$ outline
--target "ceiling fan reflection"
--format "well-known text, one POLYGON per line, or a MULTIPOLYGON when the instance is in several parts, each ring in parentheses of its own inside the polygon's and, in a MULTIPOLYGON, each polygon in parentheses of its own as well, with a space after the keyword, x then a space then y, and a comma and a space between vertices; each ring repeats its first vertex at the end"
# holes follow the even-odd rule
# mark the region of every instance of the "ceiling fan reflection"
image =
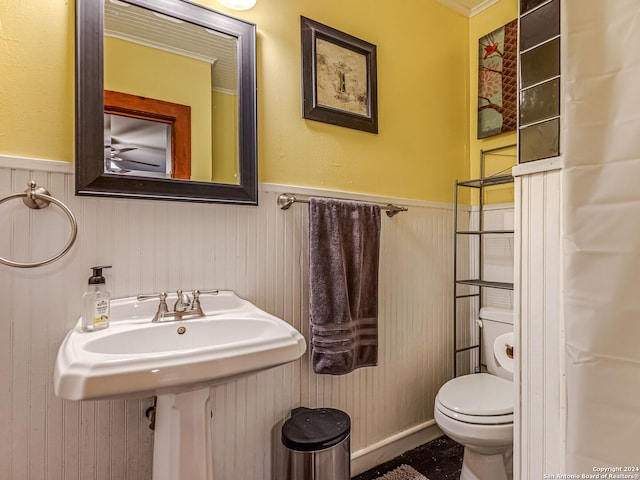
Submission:
POLYGON ((137 147, 123 147, 117 148, 111 145, 105 145, 105 171, 109 173, 129 173, 131 170, 124 168, 118 164, 122 162, 139 164, 152 167, 160 167, 160 165, 141 161, 123 158, 117 155, 137 149, 137 147))

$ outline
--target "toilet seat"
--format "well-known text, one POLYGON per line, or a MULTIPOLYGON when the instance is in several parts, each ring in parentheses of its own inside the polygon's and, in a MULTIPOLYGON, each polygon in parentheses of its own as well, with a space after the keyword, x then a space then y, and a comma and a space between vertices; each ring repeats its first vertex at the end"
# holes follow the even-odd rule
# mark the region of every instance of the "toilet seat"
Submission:
POLYGON ((442 414, 455 420, 471 424, 490 425, 513 423, 514 394, 512 381, 486 373, 467 375, 455 378, 449 381, 441 387, 436 398, 436 407, 442 414))
POLYGON ((513 414, 509 414, 494 416, 488 416, 468 415, 458 412, 453 411, 448 409, 438 402, 436 404, 437 410, 444 415, 452 419, 469 424, 480 425, 500 425, 513 424, 513 414))

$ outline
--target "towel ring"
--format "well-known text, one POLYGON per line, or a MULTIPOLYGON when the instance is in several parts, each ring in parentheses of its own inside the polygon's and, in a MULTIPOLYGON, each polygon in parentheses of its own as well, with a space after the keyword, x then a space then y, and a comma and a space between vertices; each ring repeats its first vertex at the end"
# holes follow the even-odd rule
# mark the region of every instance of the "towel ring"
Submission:
POLYGON ((34 209, 40 209, 48 207, 50 203, 54 203, 66 214, 70 221, 72 228, 71 236, 62 251, 48 259, 32 263, 16 262, 0 257, 0 263, 8 266, 20 268, 31 268, 46 265, 60 258, 66 254, 75 242, 77 235, 77 222, 72 212, 65 204, 51 196, 45 188, 41 187, 36 187, 36 182, 32 180, 28 182, 28 188, 23 192, 12 194, 0 199, 0 204, 16 198, 24 197, 22 202, 28 207, 34 209))

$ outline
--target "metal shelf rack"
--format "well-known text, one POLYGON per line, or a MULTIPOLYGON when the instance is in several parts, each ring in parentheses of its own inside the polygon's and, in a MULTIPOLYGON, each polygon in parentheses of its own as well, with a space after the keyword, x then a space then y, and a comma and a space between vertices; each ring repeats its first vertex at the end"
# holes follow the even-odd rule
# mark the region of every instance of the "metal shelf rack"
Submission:
POLYGON ((481 302, 483 289, 488 288, 508 290, 513 290, 513 283, 487 280, 483 278, 483 238, 490 235, 506 235, 513 234, 514 230, 492 229, 485 229, 483 216, 484 202, 484 188, 509 184, 514 182, 512 175, 501 172, 497 174, 485 176, 486 156, 490 155, 501 156, 515 156, 515 154, 507 155, 498 152, 512 149, 517 145, 507 145, 501 147, 480 151, 480 178, 455 182, 454 217, 454 287, 453 310, 454 376, 458 376, 458 358, 459 354, 473 350, 477 350, 477 360, 474 367, 475 374, 481 370, 481 357, 482 353, 480 329, 478 325, 468 328, 475 328, 476 343, 469 345, 458 345, 458 302, 463 300, 467 301, 475 299, 478 309, 481 302), (459 192, 461 188, 476 189, 479 193, 478 215, 477 230, 460 230, 458 226, 459 192), (476 264, 478 278, 458 278, 458 236, 470 236, 476 239, 478 246, 476 264), (459 293, 458 286, 470 287, 465 293, 459 293))

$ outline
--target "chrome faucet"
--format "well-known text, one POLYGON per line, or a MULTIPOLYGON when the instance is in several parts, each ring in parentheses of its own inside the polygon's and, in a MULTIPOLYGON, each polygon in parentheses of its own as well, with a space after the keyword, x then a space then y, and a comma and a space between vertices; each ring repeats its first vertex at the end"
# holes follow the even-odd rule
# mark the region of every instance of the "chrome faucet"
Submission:
POLYGON ((205 316, 199 298, 201 294, 218 294, 219 290, 194 290, 191 296, 181 290, 177 290, 177 301, 174 303, 173 312, 169 312, 166 300, 168 295, 165 291, 158 294, 142 294, 137 296, 137 300, 142 301, 155 298, 160 298, 159 306, 151 322, 159 322, 167 320, 182 320, 186 317, 191 318, 201 318, 205 316))
MULTIPOLYGON (((188 311, 192 309, 192 300, 187 293, 185 293, 181 290, 177 290, 177 299, 174 305, 174 312, 184 312, 188 311)), ((194 294, 195 297, 195 291, 194 294)))

